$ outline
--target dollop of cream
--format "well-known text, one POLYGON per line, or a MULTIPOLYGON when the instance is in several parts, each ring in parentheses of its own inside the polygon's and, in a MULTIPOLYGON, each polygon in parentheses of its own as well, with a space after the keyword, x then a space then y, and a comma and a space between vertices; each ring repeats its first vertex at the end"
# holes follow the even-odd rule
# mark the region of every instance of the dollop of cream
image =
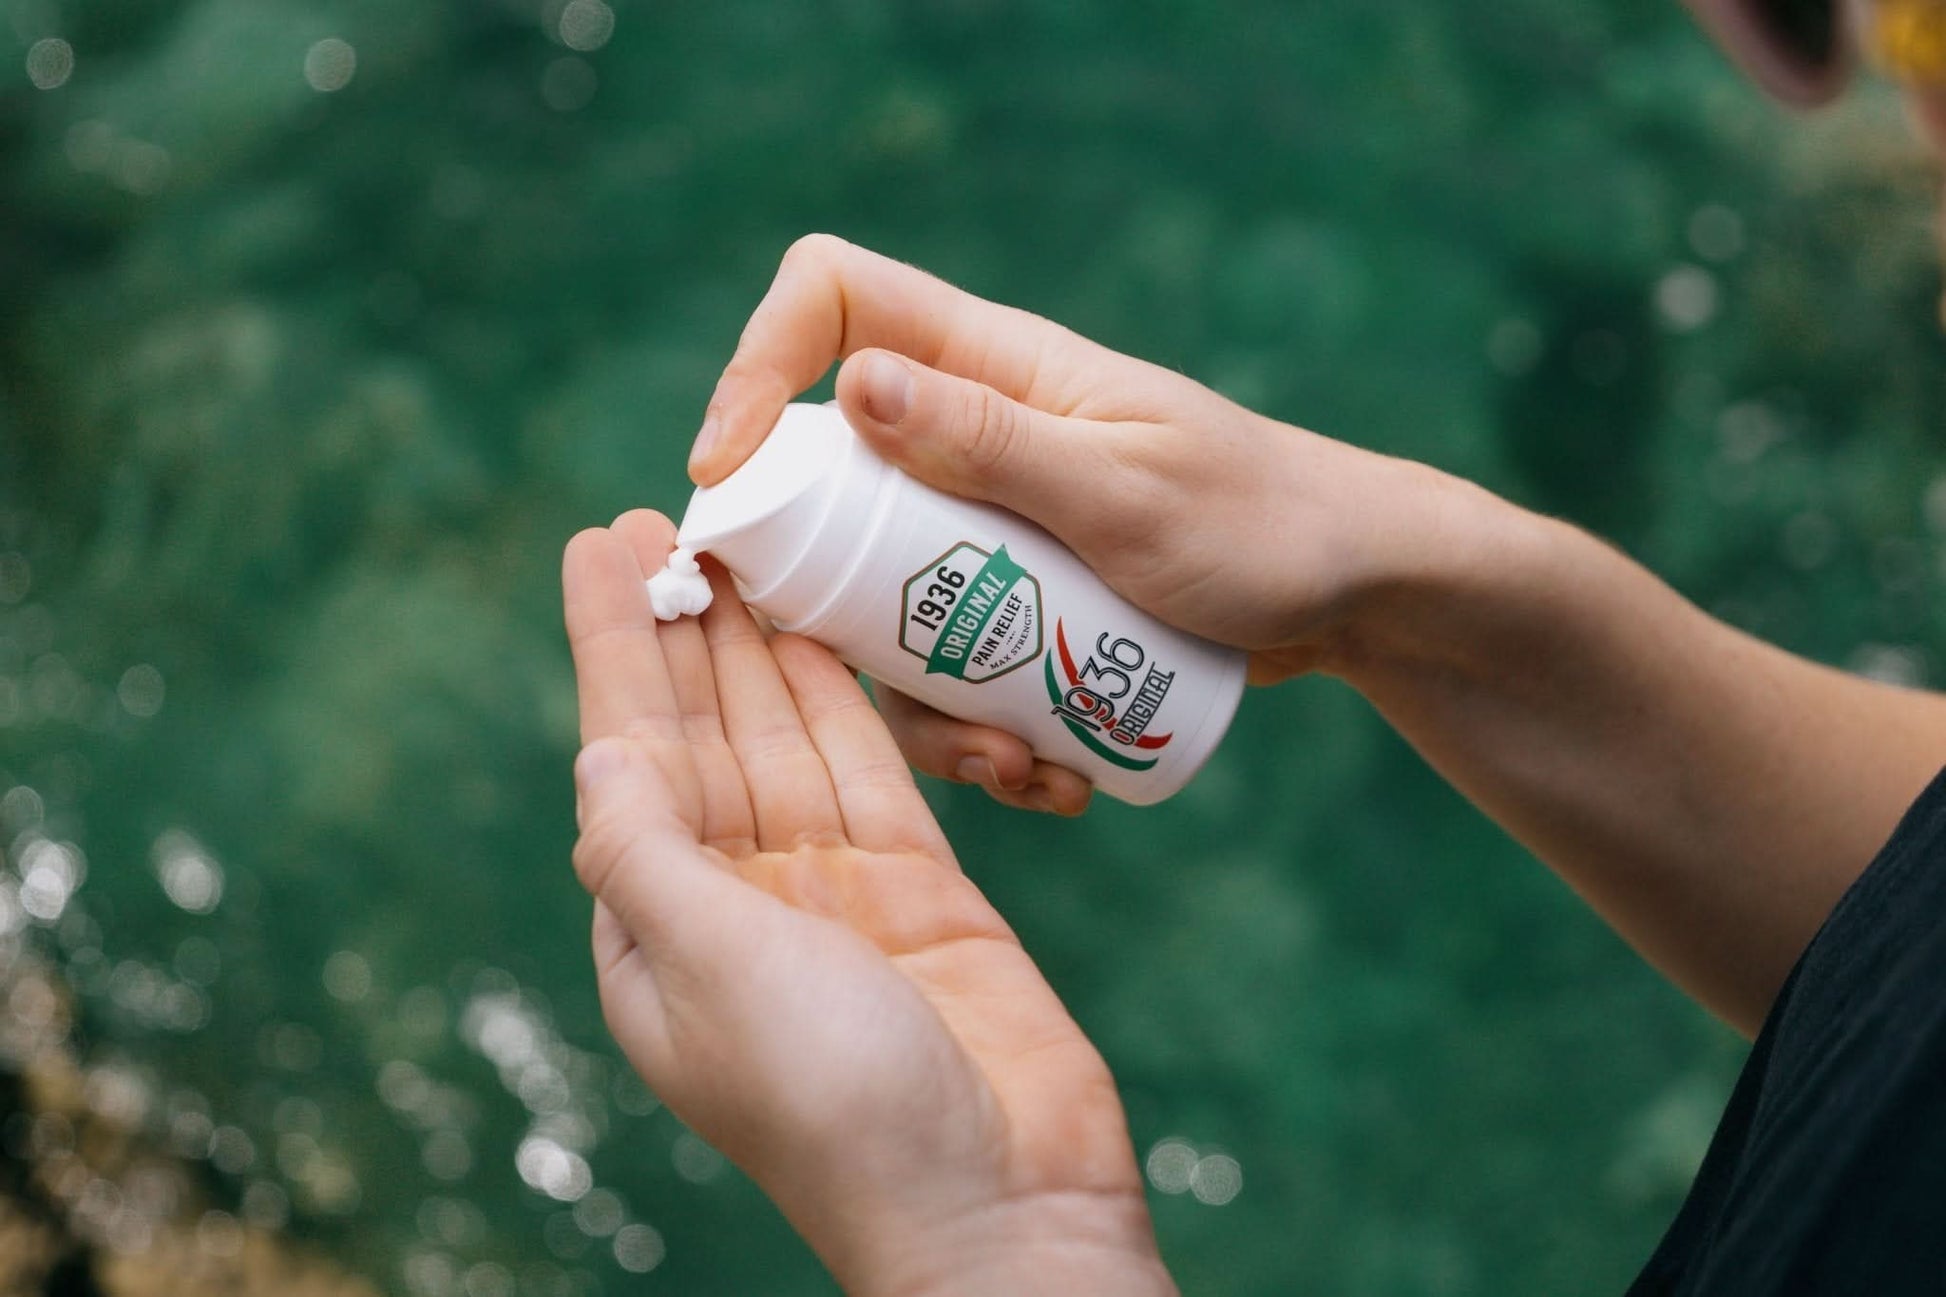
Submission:
POLYGON ((670 553, 665 568, 648 579, 647 588, 654 614, 660 621, 670 621, 686 615, 699 615, 711 605, 713 592, 706 576, 702 573, 695 554, 686 548, 678 547, 670 553))

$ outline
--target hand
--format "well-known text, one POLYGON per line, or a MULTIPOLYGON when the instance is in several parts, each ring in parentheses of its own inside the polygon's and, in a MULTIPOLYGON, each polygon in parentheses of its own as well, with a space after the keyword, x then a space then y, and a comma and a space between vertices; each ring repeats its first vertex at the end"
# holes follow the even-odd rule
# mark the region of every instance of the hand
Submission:
POLYGON ((669 521, 645 510, 576 537, 567 550, 562 584, 582 707, 577 874, 596 899, 593 942, 605 1019, 630 1061, 676 1114, 745 1170, 777 1203, 852 1293, 1137 1293, 1174 1291, 1156 1253, 1139 1174, 1112 1077, 1009 929, 960 869, 890 737, 852 676, 822 647, 789 635, 766 641, 719 567, 710 564, 716 600, 704 618, 657 624, 643 586, 674 544, 669 521))
MULTIPOLYGON (((978 299, 909 267, 824 235, 793 245, 717 386, 691 460, 691 476, 704 485, 724 478, 760 443, 787 402, 842 358, 837 397, 852 426, 886 459, 937 488, 1009 507, 1053 532, 1130 601, 1181 628, 1252 651, 1251 680, 1264 684, 1329 665, 1353 609, 1434 546, 1444 498, 1469 489, 1429 469, 1376 455, 1253 414, 1180 374, 1112 352, 1039 317, 978 299)), ((1010 803, 1076 814, 1090 790, 1081 776, 1034 759, 1023 741, 999 731, 958 722, 884 688, 880 706, 910 760, 927 773, 979 783, 1010 803)))

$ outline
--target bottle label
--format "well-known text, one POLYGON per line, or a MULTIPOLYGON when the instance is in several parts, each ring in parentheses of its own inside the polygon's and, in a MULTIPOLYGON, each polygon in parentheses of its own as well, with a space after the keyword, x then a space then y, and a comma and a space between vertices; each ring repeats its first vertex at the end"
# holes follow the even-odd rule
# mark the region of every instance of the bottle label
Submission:
POLYGON ((1032 662, 1043 650, 1042 594, 1038 580, 1010 557, 1004 544, 992 553, 963 541, 930 562, 904 582, 899 641, 902 648, 926 661, 926 674, 942 674, 971 683, 984 683, 1032 662))
POLYGON ((1174 733, 1151 734, 1150 727, 1173 686, 1176 673, 1149 661, 1148 653, 1136 639, 1101 633, 1090 646, 1071 647, 1063 620, 1057 618, 1054 653, 1047 655, 1045 685, 1055 713, 1074 736, 1099 758, 1127 770, 1140 771, 1154 767, 1174 733))

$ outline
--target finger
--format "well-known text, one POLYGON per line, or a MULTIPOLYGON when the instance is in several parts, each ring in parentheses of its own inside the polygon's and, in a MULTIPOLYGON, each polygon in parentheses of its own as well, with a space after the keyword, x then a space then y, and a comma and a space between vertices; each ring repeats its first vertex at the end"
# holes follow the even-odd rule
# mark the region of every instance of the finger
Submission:
POLYGON ((890 733, 855 678, 827 649, 799 636, 779 635, 770 644, 811 738, 830 773, 849 843, 868 851, 917 851, 948 864, 956 861, 890 733))
POLYGON ((1065 375, 1095 370, 1123 359, 1039 316, 977 298, 917 269, 823 234, 799 239, 786 254, 769 289, 749 321, 713 395, 689 467, 694 481, 706 485, 722 480, 763 440, 788 401, 817 382, 831 365, 863 347, 884 347, 1046 408, 1057 408, 1080 397, 1060 386, 1065 375))
MULTIPOLYGON (((659 624, 655 632, 666 663, 683 732, 697 774, 702 800, 700 839, 735 858, 755 849, 754 820, 743 774, 724 732, 710 653, 700 622, 690 616, 659 624)), ((643 508, 620 516, 611 529, 632 548, 642 572, 660 571, 675 543, 675 526, 661 514, 643 508)))
POLYGON ((1072 816, 1083 813, 1092 799, 1093 784, 1083 776, 1065 767, 1035 758, 1026 743, 1008 732, 951 717, 876 681, 872 690, 885 724, 909 762, 923 772, 954 781, 978 785, 1003 804, 1022 809, 1072 816))
POLYGON ((1088 808, 1094 791, 1092 783, 1076 772, 1052 763, 1036 760, 1029 781, 1025 787, 1017 790, 987 788, 989 795, 1003 804, 1019 809, 1070 817, 1079 816, 1088 808))
POLYGON ((813 744, 774 655, 719 563, 704 559, 716 596, 700 620, 712 659, 723 728, 749 794, 758 846, 765 851, 791 850, 808 842, 827 843, 842 841, 843 819, 826 765, 813 744))
POLYGON ((950 494, 994 502, 1041 523, 1070 543, 1084 548, 1120 519, 1150 518, 1145 503, 1160 485, 1141 459, 1141 424, 1112 425, 1050 413, 983 383, 929 367, 882 349, 856 353, 839 372, 836 394, 849 423, 881 456, 915 477, 950 494))
POLYGON ((720 855, 697 844, 694 828, 683 819, 667 774, 640 739, 603 737, 583 750, 575 765, 577 798, 584 808, 584 826, 572 855, 578 878, 595 899, 591 942, 604 1016, 628 1058, 653 1082, 673 1058, 664 986, 675 985, 693 993, 698 984, 721 984, 724 961, 732 957, 737 935, 747 936, 772 899, 742 883, 720 855))
POLYGON ((651 744, 656 759, 666 767, 684 813, 701 823, 701 793, 682 731, 674 689, 662 653, 640 566, 630 548, 612 532, 595 528, 575 536, 565 551, 562 576, 566 625, 576 672, 582 742, 626 734, 651 744))
POLYGON ((572 538, 564 555, 562 576, 566 626, 576 668, 583 742, 620 733, 637 722, 665 725, 667 736, 678 737, 674 691, 661 650, 640 567, 630 547, 608 530, 592 529, 572 538))
POLYGON ((997 789, 1025 790, 1033 775, 1034 758, 1028 745, 1018 737, 993 727, 974 724, 954 718, 877 681, 872 690, 884 722, 906 758, 916 769, 935 777, 997 789))
MULTIPOLYGON (((576 787, 584 824, 574 850, 574 866, 582 884, 634 943, 652 951, 664 942, 693 939, 697 916, 720 913, 744 887, 700 846, 665 763, 653 752, 654 742, 637 738, 607 736, 584 747, 575 764, 576 787)), ((622 953, 610 930, 600 953, 611 956, 622 953)))

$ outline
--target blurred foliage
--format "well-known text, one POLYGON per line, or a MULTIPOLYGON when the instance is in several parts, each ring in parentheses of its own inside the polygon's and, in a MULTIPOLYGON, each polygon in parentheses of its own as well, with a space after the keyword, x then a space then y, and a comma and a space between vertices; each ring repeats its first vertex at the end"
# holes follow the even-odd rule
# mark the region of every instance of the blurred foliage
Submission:
MULTIPOLYGON (((1673 6, 1578 0, 1152 3, 1147 0, 720 0, 707 6, 543 0, 0 0, 0 810, 16 876, 36 843, 68 843, 87 875, 48 919, 11 906, 6 948, 54 951, 77 993, 84 1050, 149 1086, 149 1113, 248 1221, 290 1224, 393 1291, 443 1294, 829 1292, 829 1281, 757 1193, 629 1084, 601 1029, 584 948, 588 909, 568 871, 573 692, 556 610, 558 550, 571 531, 642 503, 680 509, 684 453, 717 370, 788 241, 826 228, 1195 376, 1267 413, 1455 471, 1608 534, 1715 612, 1816 657, 1900 679, 1936 678, 1946 641, 1938 584, 1946 517, 1930 178, 1882 92, 1812 122, 1787 119, 1734 79, 1673 6), (516 1148, 587 1155, 581 1212, 523 1182, 583 1190, 516 1148)), ((1173 1138, 1242 1166, 1241 1193, 1154 1195, 1165 1253, 1189 1293, 1514 1294, 1620 1290, 1678 1202, 1743 1050, 1663 984, 1339 687, 1308 681, 1253 697, 1211 770, 1168 807, 1041 823, 934 789, 948 832, 993 848, 969 861, 1122 1079, 1139 1151, 1173 1138)))

